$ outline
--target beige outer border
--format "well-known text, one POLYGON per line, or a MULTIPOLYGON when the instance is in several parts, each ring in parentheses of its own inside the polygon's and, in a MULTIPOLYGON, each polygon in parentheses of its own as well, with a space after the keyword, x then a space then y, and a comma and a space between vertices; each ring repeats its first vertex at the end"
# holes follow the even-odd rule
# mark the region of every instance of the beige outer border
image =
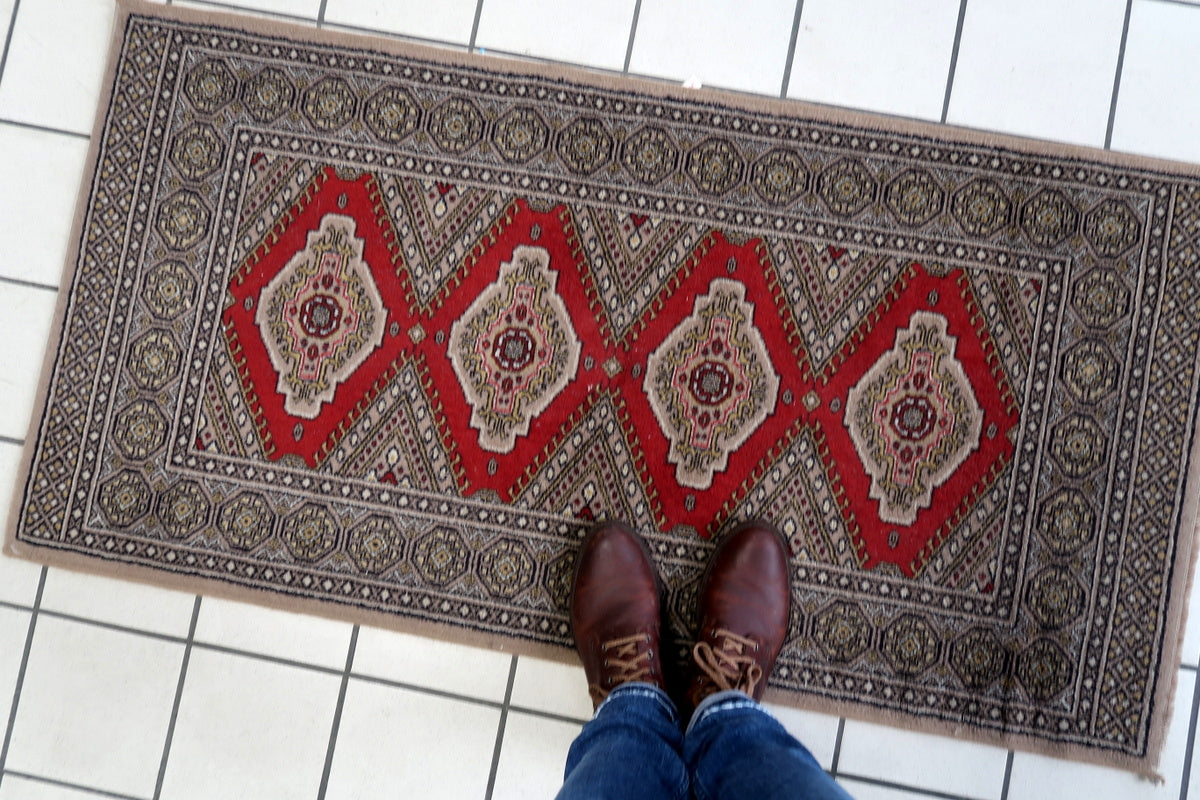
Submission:
MULTIPOLYGON (((69 302, 90 189, 126 21, 131 14, 222 26, 257 33, 289 36, 311 42, 360 48, 458 66, 488 68, 683 101, 708 102, 752 111, 862 127, 888 134, 909 134, 969 145, 986 146, 1025 155, 1044 155, 1200 179, 1200 165, 1118 153, 840 109, 800 102, 703 89, 685 89, 671 83, 593 72, 577 68, 487 56, 238 15, 206 12, 134 0, 116 0, 117 11, 106 70, 72 229, 71 243, 34 407, 38 411, 45 408, 51 374, 69 302)), ((1171 715, 1189 593, 1195 569, 1195 541, 1200 511, 1200 436, 1194 436, 1183 506, 1177 556, 1169 594, 1164 637, 1146 759, 1100 752, 1078 745, 1050 742, 1023 734, 1005 734, 899 712, 887 712, 768 687, 766 699, 815 711, 1127 770, 1157 782, 1163 779, 1155 772, 1171 715)), ((15 533, 41 421, 36 415, 31 421, 6 528, 4 553, 54 566, 352 622, 568 663, 579 663, 573 650, 311 599, 295 597, 152 568, 117 563, 15 541, 15 533)))

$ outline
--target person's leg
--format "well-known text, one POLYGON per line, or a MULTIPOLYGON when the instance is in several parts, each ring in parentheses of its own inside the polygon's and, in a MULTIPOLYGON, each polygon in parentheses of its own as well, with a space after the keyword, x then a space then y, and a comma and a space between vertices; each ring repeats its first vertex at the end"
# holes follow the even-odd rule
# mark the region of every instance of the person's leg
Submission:
POLYGON ((693 716, 684 740, 684 758, 692 777, 692 791, 697 800, 738 800, 744 798, 758 800, 849 800, 850 796, 823 769, 804 746, 792 736, 756 701, 739 691, 729 691, 712 695, 702 703, 693 716))
POLYGON ((690 796, 689 774, 680 755, 682 734, 676 709, 662 689, 646 683, 627 683, 613 690, 602 703, 594 718, 588 722, 571 747, 567 759, 564 784, 556 800, 687 800, 690 796))
POLYGON ((689 795, 689 779, 680 754, 681 736, 678 713, 664 690, 660 651, 660 602, 657 575, 645 545, 635 532, 619 522, 600 523, 583 542, 578 556, 571 603, 572 629, 597 713, 570 748, 560 800, 619 800, 685 800, 689 795))
POLYGON ((684 742, 684 759, 691 773, 693 795, 701 800, 781 800, 785 798, 843 799, 849 796, 828 777, 809 753, 758 704, 790 625, 790 560, 786 542, 772 526, 761 521, 742 525, 723 540, 712 557, 699 596, 700 627, 693 653, 695 667, 687 698, 695 709, 684 742))

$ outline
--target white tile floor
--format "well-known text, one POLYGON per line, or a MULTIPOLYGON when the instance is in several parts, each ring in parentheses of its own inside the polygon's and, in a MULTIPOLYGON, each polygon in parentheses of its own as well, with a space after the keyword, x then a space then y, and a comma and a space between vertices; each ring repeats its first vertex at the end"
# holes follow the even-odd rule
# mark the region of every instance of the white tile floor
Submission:
MULTIPOLYGON (((84 800, 88 798, 343 797, 547 798, 555 793, 567 747, 590 710, 581 669, 33 566, 0 557, 0 800, 84 800)), ((352 30, 364 30, 678 80, 695 75, 707 84, 1200 162, 1199 5, 1165 0, 626 0, 584 3, 567 0, 238 0, 239 9, 352 30)), ((0 0, 0 285, 0 400, 0 519, 6 512, 60 276, 66 233, 95 108, 112 0, 0 0)), ((1198 590, 1179 671, 1179 689, 1157 786, 1122 773, 781 708, 780 717, 860 800, 931 798, 1186 798, 1193 783, 1200 621, 1198 590)), ((237 10, 231 3, 188 3, 237 10)))

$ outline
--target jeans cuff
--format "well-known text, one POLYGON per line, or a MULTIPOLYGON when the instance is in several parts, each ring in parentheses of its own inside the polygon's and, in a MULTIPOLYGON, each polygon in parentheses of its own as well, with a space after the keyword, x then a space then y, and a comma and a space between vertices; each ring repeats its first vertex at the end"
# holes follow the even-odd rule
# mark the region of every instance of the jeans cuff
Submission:
POLYGON ((667 693, 659 687, 649 683, 639 682, 630 682, 617 687, 603 700, 594 713, 593 718, 597 718, 610 703, 627 699, 637 702, 637 698, 653 701, 665 713, 672 723, 678 723, 679 718, 678 711, 667 693))
POLYGON ((741 691, 735 690, 725 690, 714 693, 703 700, 696 708, 687 727, 685 735, 690 734, 694 727, 705 719, 713 715, 728 711, 745 708, 754 709, 767 716, 772 716, 759 703, 741 691))

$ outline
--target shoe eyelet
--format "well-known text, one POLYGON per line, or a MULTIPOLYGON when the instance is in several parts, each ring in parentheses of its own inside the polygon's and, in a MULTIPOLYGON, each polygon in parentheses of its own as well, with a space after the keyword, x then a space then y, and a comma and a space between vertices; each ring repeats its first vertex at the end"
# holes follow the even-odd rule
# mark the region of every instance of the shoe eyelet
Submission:
POLYGON ((603 667, 607 669, 610 665, 609 659, 606 658, 603 663, 603 667))

